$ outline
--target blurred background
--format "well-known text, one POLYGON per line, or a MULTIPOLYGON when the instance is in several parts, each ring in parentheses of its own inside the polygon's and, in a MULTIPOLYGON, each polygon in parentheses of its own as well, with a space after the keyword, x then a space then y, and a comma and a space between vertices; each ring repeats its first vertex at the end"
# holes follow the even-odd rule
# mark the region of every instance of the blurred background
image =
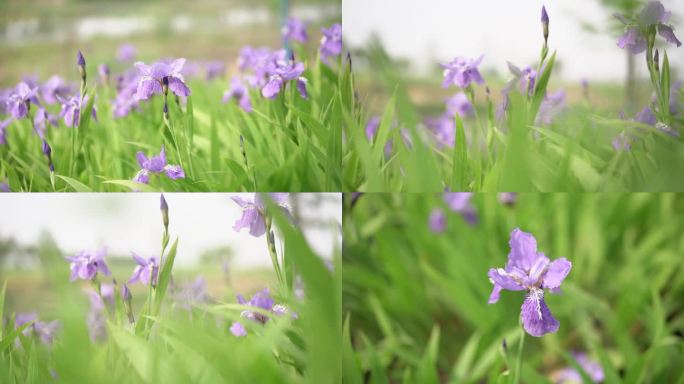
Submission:
MULTIPOLYGON (((382 70, 386 61, 390 61, 405 80, 412 100, 428 110, 438 110, 436 105, 455 92, 455 88, 446 91, 441 88, 442 69, 438 64, 448 62, 458 55, 473 58, 485 55, 480 69, 496 100, 503 84, 510 76, 506 62, 510 61, 521 68, 538 62, 543 39, 540 18, 542 5, 546 6, 550 19, 549 49, 558 53, 551 84, 552 89, 563 87, 570 103, 583 100, 581 82, 585 78, 589 83, 592 104, 615 111, 629 101, 629 110, 643 105, 649 97, 650 86, 643 54, 635 56, 616 46, 617 39, 623 33, 622 24, 612 15, 616 13, 631 14, 638 12, 647 1, 635 0, 582 0, 572 1, 550 0, 506 1, 426 0, 419 3, 408 0, 345 0, 342 5, 346 43, 354 54, 356 68, 361 70, 360 82, 370 113, 378 114, 386 97, 395 88, 390 84, 382 84, 382 70)), ((672 12, 671 22, 681 40, 684 36, 684 2, 677 0, 661 0, 666 9, 672 12)), ((684 47, 678 48, 668 44, 667 49, 674 80, 684 71, 684 47)))
POLYGON ((48 75, 56 73, 73 80, 77 79, 74 54, 79 48, 85 53, 88 64, 108 63, 114 72, 121 70, 114 61, 116 50, 123 43, 130 43, 136 48, 138 60, 148 60, 166 57, 184 57, 190 60, 218 60, 233 63, 243 45, 278 47, 281 42, 281 28, 285 15, 292 15, 309 23, 310 43, 316 47, 320 39, 320 27, 339 20, 341 16, 341 5, 339 0, 199 0, 193 1, 171 0, 130 1, 70 0, 3 0, 0 5, 0 86, 14 86, 23 76, 36 75, 42 80, 48 75))
MULTIPOLYGON (((84 249, 108 248, 107 260, 117 281, 127 281, 136 265, 131 256, 131 250, 145 257, 159 256, 163 228, 158 193, 128 194, 0 194, 0 280, 8 280, 8 294, 10 302, 31 307, 35 303, 27 297, 38 297, 48 287, 44 268, 62 268, 68 275, 69 263, 62 258, 84 249)), ((238 196, 252 200, 253 194, 226 194, 173 193, 164 195, 169 205, 170 231, 172 239, 179 238, 178 250, 174 268, 181 281, 194 279, 201 275, 205 280, 207 289, 213 296, 220 297, 234 291, 243 292, 265 287, 275 280, 265 237, 252 237, 246 229, 237 233, 232 226, 241 216, 243 210, 229 197, 238 196)), ((341 247, 341 197, 338 193, 323 194, 290 194, 289 203, 293 214, 313 250, 324 259, 331 260, 341 247)), ((276 230, 276 243, 281 245, 276 230)))

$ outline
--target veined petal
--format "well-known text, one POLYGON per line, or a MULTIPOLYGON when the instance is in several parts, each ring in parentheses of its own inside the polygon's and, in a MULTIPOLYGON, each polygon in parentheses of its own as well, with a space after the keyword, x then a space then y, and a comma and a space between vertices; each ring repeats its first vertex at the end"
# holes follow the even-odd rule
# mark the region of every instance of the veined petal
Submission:
POLYGON ((516 291, 526 289, 518 282, 508 273, 504 269, 500 268, 499 269, 491 268, 488 273, 489 278, 497 285, 504 289, 516 291))
POLYGON ((509 243, 511 250, 508 256, 508 263, 521 269, 527 271, 529 271, 537 258, 537 243, 535 238, 532 234, 521 231, 518 227, 512 231, 509 243))
POLYGON ((182 80, 178 77, 170 76, 168 78, 169 84, 169 88, 173 93, 177 95, 186 97, 190 95, 190 90, 182 80))
POLYGON ((525 300, 521 308, 521 316, 524 328, 527 333, 533 336, 538 337, 548 333, 553 333, 557 331, 559 327, 559 323, 552 315, 544 300, 544 295, 543 290, 534 288, 526 296, 525 300))

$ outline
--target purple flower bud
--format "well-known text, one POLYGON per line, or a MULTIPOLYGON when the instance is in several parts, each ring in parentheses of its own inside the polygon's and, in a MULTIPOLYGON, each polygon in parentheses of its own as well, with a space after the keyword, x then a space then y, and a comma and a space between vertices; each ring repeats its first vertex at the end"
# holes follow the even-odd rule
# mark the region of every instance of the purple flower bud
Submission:
POLYGON ((430 215, 429 220, 429 227, 432 232, 437 233, 441 233, 445 231, 446 225, 446 217, 442 209, 438 208, 435 208, 430 215))
POLYGON ((85 59, 80 50, 78 50, 77 55, 77 63, 79 67, 85 67, 86 64, 85 59))
POLYGON ((51 155, 51 148, 47 142, 48 141, 43 140, 42 143, 42 150, 44 155, 49 156, 51 155))
POLYGON ((160 199, 160 209, 162 213, 163 223, 165 228, 168 228, 169 222, 168 210, 168 206, 163 194, 161 194, 160 199))
POLYGON ((125 301, 129 301, 132 299, 132 295, 129 288, 128 288, 127 284, 123 283, 121 289, 121 295, 123 300, 125 301))
POLYGON ((659 71, 659 52, 657 48, 656 47, 653 59, 654 63, 654 68, 655 66, 656 71, 659 71))
POLYGON ((233 322, 230 328, 230 331, 234 336, 239 337, 243 337, 247 335, 247 333, 245 329, 240 322, 233 322))
POLYGON ((548 39, 549 33, 549 17, 546 11, 545 6, 543 6, 542 9, 541 20, 543 27, 543 34, 545 42, 545 45, 548 39))

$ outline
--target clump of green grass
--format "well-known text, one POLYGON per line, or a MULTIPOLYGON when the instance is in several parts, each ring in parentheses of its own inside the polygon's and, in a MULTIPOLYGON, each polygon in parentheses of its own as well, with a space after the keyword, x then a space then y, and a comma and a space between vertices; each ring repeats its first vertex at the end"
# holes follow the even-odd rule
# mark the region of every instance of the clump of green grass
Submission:
POLYGON ((606 382, 681 382, 684 378, 683 359, 684 309, 681 298, 684 293, 684 244, 682 240, 684 199, 676 194, 521 194, 513 207, 500 203, 496 194, 475 194, 472 200, 479 221, 473 226, 456 213, 447 213, 445 232, 432 233, 427 222, 435 207, 448 211, 440 194, 363 194, 352 207, 348 199, 344 207, 343 291, 344 337, 344 381, 350 383, 420 382, 425 383, 470 382, 511 382, 518 357, 519 325, 521 294, 504 290, 497 305, 486 304, 492 287, 486 272, 506 263, 509 235, 515 227, 536 235, 539 250, 551 258, 565 257, 572 262, 572 270, 563 283, 561 295, 546 295, 547 304, 561 324, 556 333, 526 338, 521 359, 521 382, 551 382, 560 369, 568 366, 579 369, 571 353, 583 351, 602 366, 606 382))

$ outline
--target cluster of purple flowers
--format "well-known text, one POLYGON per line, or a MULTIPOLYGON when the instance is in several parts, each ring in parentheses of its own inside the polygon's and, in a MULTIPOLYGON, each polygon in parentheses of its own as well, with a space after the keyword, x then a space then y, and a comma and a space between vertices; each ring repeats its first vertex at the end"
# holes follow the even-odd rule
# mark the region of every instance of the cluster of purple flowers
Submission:
MULTIPOLYGON (((25 337, 31 337, 35 335, 44 345, 52 345, 55 337, 61 326, 59 321, 55 320, 48 322, 40 321, 36 312, 32 312, 28 313, 16 313, 15 320, 14 324, 16 329, 29 322, 34 322, 22 331, 22 333, 25 337)), ((18 338, 15 342, 19 343, 18 338)))
MULTIPOLYGON (((236 297, 238 303, 247 307, 251 307, 253 309, 246 309, 241 312, 241 317, 257 323, 264 324, 271 318, 264 312, 279 316, 285 315, 290 312, 287 307, 281 304, 276 304, 270 295, 269 290, 266 288, 254 294, 247 302, 241 294, 236 297)), ((247 335, 247 331, 241 322, 233 322, 229 328, 231 333, 237 337, 242 337, 247 335)), ((297 317, 296 313, 290 314, 293 318, 297 317)))

